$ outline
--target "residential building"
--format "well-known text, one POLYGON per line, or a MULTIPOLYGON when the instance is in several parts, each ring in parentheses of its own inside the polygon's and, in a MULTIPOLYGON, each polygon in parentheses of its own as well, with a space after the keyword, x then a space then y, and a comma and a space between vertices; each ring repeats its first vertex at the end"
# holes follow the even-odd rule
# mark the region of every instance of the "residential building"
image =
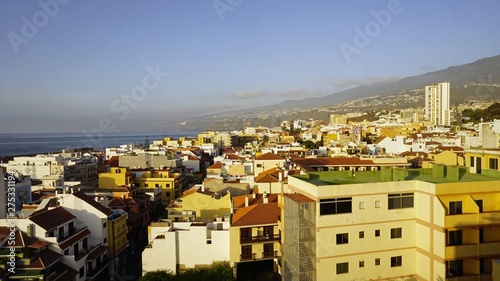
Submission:
POLYGON ((132 176, 133 174, 128 167, 110 167, 108 172, 99 173, 98 179, 99 177, 98 184, 99 188, 111 188, 121 186, 129 186, 132 182, 132 176))
POLYGON ((163 170, 149 169, 134 169, 130 171, 133 178, 134 185, 140 188, 151 188, 160 187, 162 190, 162 199, 165 204, 181 196, 182 189, 183 183, 181 174, 170 169, 163 170))
POLYGON ((200 223, 186 222, 170 222, 166 221, 158 222, 153 222, 148 228, 148 244, 142 253, 142 268, 144 273, 156 270, 162 270, 166 269, 175 272, 180 272, 188 268, 205 267, 209 266, 214 262, 222 262, 230 260, 229 249, 229 243, 230 239, 229 228, 229 221, 218 220, 213 222, 200 223))
POLYGON ((500 207, 496 202, 500 195, 500 182, 499 178, 469 173, 465 169, 455 166, 433 165, 432 169, 406 169, 384 168, 379 171, 356 172, 356 178, 344 171, 316 172, 288 177, 289 189, 295 194, 283 196, 282 227, 283 233, 283 280, 354 280, 367 279, 400 280, 490 280, 492 273, 492 260, 500 258, 500 238, 497 234, 500 230, 500 207))
POLYGON ((183 195, 178 199, 174 201, 166 208, 168 217, 173 221, 208 222, 214 221, 218 218, 223 218, 231 214, 231 201, 230 194, 226 192, 220 193, 211 192, 203 187, 194 186, 190 189, 185 191, 183 195))
POLYGON ((281 233, 278 228, 278 218, 280 214, 280 209, 277 203, 268 202, 268 198, 263 198, 263 203, 257 203, 253 205, 245 204, 246 206, 236 210, 232 217, 230 232, 230 263, 235 267, 237 280, 256 280, 265 276, 272 276, 277 270, 277 263, 279 256, 281 233))
POLYGON ((494 177, 500 177, 500 170, 499 166, 500 158, 500 148, 470 148, 465 150, 465 164, 469 169, 470 173, 475 173, 479 174, 490 175, 494 177))
POLYGON ((269 153, 262 154, 255 157, 254 161, 254 165, 253 172, 254 170, 254 175, 257 175, 266 170, 276 167, 284 167, 285 165, 285 161, 286 159, 275 154, 269 152, 269 153))
POLYGON ((500 120, 495 120, 492 122, 484 123, 480 123, 479 126, 479 133, 481 141, 482 147, 485 148, 500 148, 500 120))
POLYGON ((425 88, 425 119, 431 121, 434 126, 450 126, 450 82, 443 82, 437 84, 427 85, 425 88))

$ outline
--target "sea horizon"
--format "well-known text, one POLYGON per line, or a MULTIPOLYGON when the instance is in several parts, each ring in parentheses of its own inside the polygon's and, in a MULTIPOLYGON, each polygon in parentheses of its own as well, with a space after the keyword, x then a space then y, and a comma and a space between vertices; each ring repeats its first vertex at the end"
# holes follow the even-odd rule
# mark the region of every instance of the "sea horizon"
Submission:
POLYGON ((0 158, 8 158, 18 156, 59 152, 66 150, 76 149, 90 147, 94 150, 101 151, 108 147, 116 147, 124 144, 135 143, 133 144, 144 143, 147 137, 150 142, 168 137, 176 139, 180 137, 196 137, 200 131, 172 131, 170 132, 117 132, 102 134, 85 134, 81 132, 35 133, 0 133, 0 158))

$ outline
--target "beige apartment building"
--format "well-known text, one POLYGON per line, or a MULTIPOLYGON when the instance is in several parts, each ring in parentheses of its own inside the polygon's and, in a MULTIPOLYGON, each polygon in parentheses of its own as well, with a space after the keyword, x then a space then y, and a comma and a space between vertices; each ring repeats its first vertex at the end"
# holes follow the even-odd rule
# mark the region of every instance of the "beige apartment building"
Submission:
POLYGON ((435 165, 430 169, 408 169, 384 168, 380 171, 356 172, 355 176, 351 171, 312 172, 299 176, 290 176, 288 180, 289 188, 295 194, 284 194, 280 200, 282 211, 279 227, 282 231, 282 259, 279 264, 283 280, 460 280, 492 280, 493 260, 500 258, 500 180, 495 177, 468 173, 464 167, 435 165))

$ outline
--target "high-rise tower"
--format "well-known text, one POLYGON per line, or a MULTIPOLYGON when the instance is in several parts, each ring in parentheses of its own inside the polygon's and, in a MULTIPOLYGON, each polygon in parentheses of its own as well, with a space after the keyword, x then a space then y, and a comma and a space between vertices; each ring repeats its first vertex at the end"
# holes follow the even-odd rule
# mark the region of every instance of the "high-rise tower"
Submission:
POLYGON ((443 82, 441 83, 429 85, 425 87, 425 119, 431 121, 434 126, 450 126, 450 82, 443 82))

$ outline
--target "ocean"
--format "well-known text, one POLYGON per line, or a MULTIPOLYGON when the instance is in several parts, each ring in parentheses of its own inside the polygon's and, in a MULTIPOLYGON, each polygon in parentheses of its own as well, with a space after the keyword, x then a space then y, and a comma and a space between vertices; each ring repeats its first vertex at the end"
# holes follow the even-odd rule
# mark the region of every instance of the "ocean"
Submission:
POLYGON ((134 144, 144 143, 147 137, 151 143, 155 140, 159 140, 169 136, 173 139, 177 139, 180 137, 196 137, 199 132, 177 132, 170 133, 161 133, 157 132, 149 133, 112 133, 108 134, 87 136, 82 133, 44 133, 22 134, 0 134, 0 158, 7 157, 25 155, 39 154, 51 152, 59 152, 63 150, 67 150, 85 147, 91 147, 95 150, 105 150, 106 147, 116 147, 125 144, 135 143, 134 144))

